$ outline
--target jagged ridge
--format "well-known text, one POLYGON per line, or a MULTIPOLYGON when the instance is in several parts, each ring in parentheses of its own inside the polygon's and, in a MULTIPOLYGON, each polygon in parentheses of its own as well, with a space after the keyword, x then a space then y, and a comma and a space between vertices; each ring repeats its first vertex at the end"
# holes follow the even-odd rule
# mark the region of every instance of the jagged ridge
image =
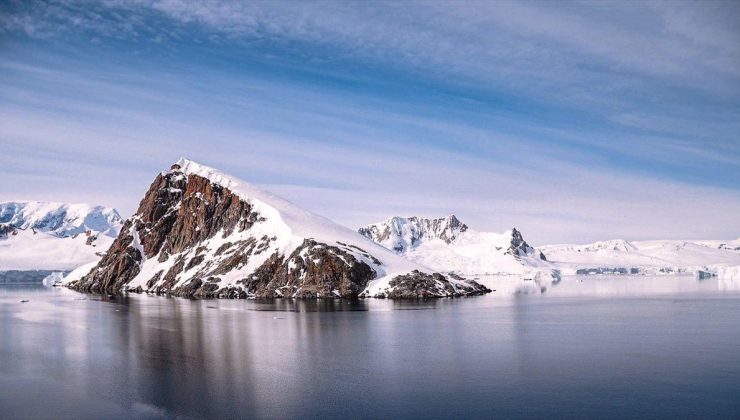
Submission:
POLYGON ((393 251, 423 265, 442 271, 452 271, 468 275, 500 273, 505 274, 521 274, 530 269, 551 269, 544 255, 529 245, 516 228, 502 234, 474 231, 452 214, 443 218, 430 219, 418 217, 392 217, 381 222, 365 226, 359 229, 359 233, 393 251))
POLYGON ((117 234, 123 220, 115 209, 99 206, 93 206, 85 204, 77 204, 33 201, 15 201, 11 202, 0 203, 0 227, 5 234, 20 230, 29 230, 51 234, 60 237, 69 237, 90 231, 113 237, 117 234))
POLYGON ((111 208, 81 204, 28 201, 0 202, 0 270, 70 270, 77 266, 99 259, 102 252, 111 244, 121 228, 122 220, 117 211, 111 208))
POLYGON ((469 228, 453 214, 443 218, 430 219, 413 216, 408 218, 398 217, 392 217, 383 222, 362 227, 357 231, 362 235, 396 252, 403 252, 418 245, 424 240, 439 239, 449 244, 469 228))

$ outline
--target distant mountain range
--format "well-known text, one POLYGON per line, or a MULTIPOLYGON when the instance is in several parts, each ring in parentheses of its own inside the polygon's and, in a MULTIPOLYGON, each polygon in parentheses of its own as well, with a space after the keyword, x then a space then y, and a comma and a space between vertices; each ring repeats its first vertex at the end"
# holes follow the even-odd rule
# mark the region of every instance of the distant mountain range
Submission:
POLYGON ((717 272, 718 267, 740 265, 740 239, 732 241, 699 241, 675 240, 628 241, 618 239, 582 245, 551 245, 538 248, 546 255, 547 259, 559 267, 567 274, 612 273, 646 273, 651 274, 693 272, 700 271, 717 272))
POLYGON ((470 276, 509 274, 529 276, 541 276, 550 272, 556 279, 558 274, 656 274, 701 273, 708 275, 732 272, 726 268, 740 265, 740 239, 729 241, 706 240, 694 241, 670 240, 636 241, 631 242, 619 239, 598 242, 582 245, 551 245, 534 248, 528 244, 516 228, 501 234, 475 231, 453 215, 442 218, 392 217, 382 222, 364 226, 358 230, 361 234, 391 250, 419 264, 444 272, 448 271, 470 276))
POLYGON ((413 261, 436 270, 464 275, 507 274, 522 274, 534 270, 549 271, 556 267, 547 261, 545 256, 527 243, 520 232, 515 228, 501 234, 475 231, 462 222, 453 214, 443 218, 401 217, 392 217, 384 221, 362 227, 357 232, 399 254, 413 261))
POLYGON ((121 228, 123 221, 117 211, 111 208, 89 205, 31 201, 0 202, 0 270, 71 270, 83 264, 98 260, 111 244, 121 228))

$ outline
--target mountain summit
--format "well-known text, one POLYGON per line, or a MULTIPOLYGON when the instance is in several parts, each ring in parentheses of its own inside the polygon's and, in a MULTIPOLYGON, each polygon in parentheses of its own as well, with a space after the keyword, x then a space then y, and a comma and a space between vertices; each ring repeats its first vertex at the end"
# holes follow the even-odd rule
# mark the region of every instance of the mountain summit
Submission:
POLYGON ((462 233, 469 228, 453 214, 443 218, 430 219, 413 216, 408 218, 398 217, 391 217, 383 222, 367 226, 359 229, 360 234, 396 252, 401 253, 414 248, 426 240, 439 239, 448 244, 455 240, 462 233))
POLYGON ((473 281, 439 274, 395 254, 350 230, 236 178, 186 159, 181 159, 168 170, 157 175, 141 202, 136 214, 126 221, 119 235, 104 258, 81 278, 69 278, 68 283, 72 288, 94 291, 147 291, 185 296, 214 297, 434 297, 485 293, 489 290, 473 281))

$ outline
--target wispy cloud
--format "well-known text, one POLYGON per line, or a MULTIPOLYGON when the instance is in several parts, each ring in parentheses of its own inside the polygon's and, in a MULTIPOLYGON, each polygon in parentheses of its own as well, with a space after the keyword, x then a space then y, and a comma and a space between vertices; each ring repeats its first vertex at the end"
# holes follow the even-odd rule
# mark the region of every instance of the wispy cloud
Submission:
POLYGON ((0 4, 0 175, 4 179, 0 199, 19 198, 101 201, 131 213, 151 176, 183 154, 272 188, 303 205, 353 227, 398 213, 433 215, 456 212, 478 229, 522 228, 537 243, 591 240, 612 237, 735 237, 740 235, 740 133, 740 66, 738 8, 734 3, 502 2, 316 2, 60 1, 0 4))

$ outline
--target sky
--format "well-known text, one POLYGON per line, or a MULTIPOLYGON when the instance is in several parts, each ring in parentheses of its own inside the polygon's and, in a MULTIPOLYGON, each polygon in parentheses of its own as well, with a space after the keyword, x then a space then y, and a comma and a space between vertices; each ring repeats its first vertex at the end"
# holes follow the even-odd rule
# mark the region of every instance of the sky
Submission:
POLYGON ((79 201, 112 206, 131 216, 155 175, 183 156, 237 176, 353 229, 394 215, 439 217, 454 213, 475 230, 500 232, 516 226, 532 244, 587 242, 606 239, 731 239, 740 237, 740 1, 612 2, 405 1, 339 2, 284 1, 250 2, 179 0, 33 1, 1 0, 0 5, 0 200, 79 201))

